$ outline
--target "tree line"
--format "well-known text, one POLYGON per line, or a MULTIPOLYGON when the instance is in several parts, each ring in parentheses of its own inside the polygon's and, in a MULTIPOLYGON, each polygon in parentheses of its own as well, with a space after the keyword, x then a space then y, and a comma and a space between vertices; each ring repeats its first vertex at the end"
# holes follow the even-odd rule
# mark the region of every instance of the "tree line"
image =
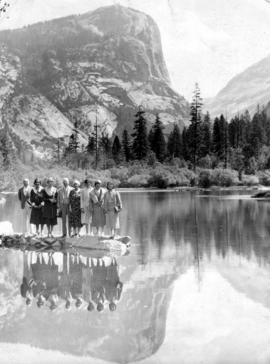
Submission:
POLYGON ((205 168, 232 168, 238 171, 240 178, 243 171, 252 175, 256 170, 270 168, 270 122, 265 108, 258 107, 252 119, 248 111, 233 117, 230 121, 222 114, 212 120, 209 112, 202 113, 202 101, 199 86, 196 84, 190 108, 190 124, 181 131, 178 125, 174 124, 171 132, 167 136, 164 132, 164 126, 158 114, 152 127, 148 131, 146 113, 141 107, 136 113, 134 123, 133 132, 129 133, 126 128, 120 136, 116 135, 112 139, 103 131, 98 135, 97 130, 90 135, 86 147, 80 151, 77 130, 72 135, 64 154, 65 158, 79 154, 81 163, 84 155, 89 155, 96 159, 96 166, 102 159, 104 168, 108 168, 113 163, 129 162, 133 160, 146 161, 152 165, 157 161, 161 163, 168 163, 176 158, 182 166, 186 166, 194 170, 198 167, 205 168))
MULTIPOLYGON (((257 170, 270 169, 270 124, 267 109, 258 107, 252 118, 248 111, 233 117, 230 121, 222 114, 212 120, 209 113, 202 114, 202 101, 199 86, 196 84, 192 101, 190 107, 190 124, 181 130, 177 124, 173 125, 171 132, 165 133, 165 128, 158 113, 152 127, 148 127, 146 112, 141 108, 136 112, 132 133, 125 129, 122 134, 112 137, 108 135, 106 125, 95 125, 93 132, 88 137, 87 145, 81 145, 79 132, 78 121, 74 122, 74 128, 67 144, 63 146, 63 142, 58 141, 55 152, 54 160, 58 163, 63 163, 72 168, 81 168, 85 169, 92 167, 107 169, 116 165, 127 164, 135 160, 145 162, 150 165, 154 166, 156 162, 165 164, 176 163, 180 167, 187 167, 194 170, 198 167, 203 168, 230 168, 238 170, 240 179, 243 172, 253 175, 257 170)), ((14 139, 7 125, 0 133, 0 165, 5 168, 9 168, 15 161, 14 139)))

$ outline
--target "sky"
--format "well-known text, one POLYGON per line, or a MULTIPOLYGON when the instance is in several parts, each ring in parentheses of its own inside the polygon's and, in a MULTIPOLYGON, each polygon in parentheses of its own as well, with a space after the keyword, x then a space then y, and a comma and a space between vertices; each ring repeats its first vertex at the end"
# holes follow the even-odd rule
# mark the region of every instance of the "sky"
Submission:
POLYGON ((156 22, 160 29, 163 51, 170 76, 172 85, 175 90, 190 100, 195 83, 198 81, 203 98, 214 97, 227 83, 233 77, 247 68, 270 54, 270 3, 265 0, 118 0, 10 0, 10 7, 8 11, 8 15, 0 19, 0 29, 16 28, 39 21, 90 11, 102 6, 117 4, 128 6, 142 11, 150 15, 156 22))

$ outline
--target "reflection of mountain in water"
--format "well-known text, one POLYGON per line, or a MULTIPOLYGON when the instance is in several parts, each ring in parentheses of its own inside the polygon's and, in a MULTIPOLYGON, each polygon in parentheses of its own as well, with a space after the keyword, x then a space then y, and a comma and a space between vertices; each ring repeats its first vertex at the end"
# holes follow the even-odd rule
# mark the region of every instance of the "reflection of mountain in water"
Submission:
MULTIPOLYGON (((17 252, 20 256, 19 263, 22 272, 20 282, 16 284, 17 293, 16 300, 20 292, 19 287, 21 283, 21 292, 20 303, 11 317, 5 317, 6 324, 1 331, 1 337, 5 337, 5 342, 28 344, 41 348, 71 353, 77 355, 85 355, 122 363, 141 359, 150 356, 160 347, 164 339, 167 313, 172 291, 172 285, 178 274, 187 268, 187 259, 183 256, 178 259, 179 267, 166 260, 162 264, 155 262, 142 266, 132 261, 130 257, 122 257, 124 264, 126 259, 130 259, 130 263, 122 266, 114 258, 92 259, 60 253, 50 254, 30 252, 17 252), (116 310, 111 312, 109 308, 109 302, 115 302, 116 310), (101 301, 104 306, 102 312, 97 312, 97 306, 101 301), (37 303, 42 294, 44 301, 38 308, 37 303), (93 305, 93 311, 88 311, 89 298, 93 305), (66 301, 71 299, 71 308, 67 309, 66 301), (83 301, 77 308, 76 306, 79 297, 83 301), (31 304, 27 307, 26 302, 31 304)), ((8 293, 2 301, 9 301, 8 293)), ((10 268, 8 263, 6 269, 10 268)))
MULTIPOLYGON (((15 256, 18 269, 23 271, 23 261, 21 253, 13 253, 13 260, 2 261, 1 274, 5 271, 6 287, 12 281, 13 293, 7 289, 1 299, 13 306, 10 310, 13 314, 3 313, 0 336, 5 338, 6 342, 20 342, 46 349, 58 350, 78 355, 85 355, 123 363, 142 359, 150 356, 159 349, 164 340, 167 316, 174 281, 190 267, 195 266, 199 270, 210 264, 238 290, 269 307, 268 283, 270 277, 268 264, 270 251, 269 224, 270 204, 247 200, 212 197, 196 197, 195 193, 149 193, 123 194, 124 208, 121 218, 122 235, 132 235, 134 243, 129 256, 119 258, 117 262, 119 281, 123 283, 120 299, 116 299, 117 311, 111 312, 108 307, 108 300, 104 299, 104 310, 100 313, 96 311, 97 302, 93 311, 88 312, 85 300, 79 309, 75 307, 75 297, 70 310, 65 309, 65 300, 61 298, 56 309, 52 311, 48 308, 48 302, 38 309, 35 302, 28 309, 23 298, 19 296, 19 287, 22 281, 22 276, 13 278, 10 272, 15 256)), ((61 273, 64 265, 57 257, 64 257, 60 253, 52 255, 61 273)), ((10 210, 6 212, 12 217, 14 213, 10 210)))

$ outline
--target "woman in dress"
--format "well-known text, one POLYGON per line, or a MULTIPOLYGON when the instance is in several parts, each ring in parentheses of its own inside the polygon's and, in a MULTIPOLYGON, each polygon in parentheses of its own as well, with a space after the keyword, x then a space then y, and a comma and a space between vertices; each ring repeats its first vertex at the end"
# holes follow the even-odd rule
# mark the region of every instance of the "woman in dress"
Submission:
POLYGON ((73 184, 74 188, 70 193, 69 198, 69 212, 70 210, 69 216, 69 220, 70 228, 73 229, 73 236, 79 236, 81 227, 81 195, 80 182, 76 179, 73 184))
POLYGON ((30 223, 31 224, 35 225, 36 229, 36 235, 39 236, 39 233, 42 237, 44 222, 42 211, 42 207, 44 206, 43 195, 43 189, 41 185, 41 180, 37 178, 36 178, 34 182, 34 186, 31 191, 30 194, 30 201, 32 209, 31 208, 30 223), (39 228, 41 229, 39 232, 39 228))
POLYGON ((89 233, 89 226, 91 222, 90 205, 90 193, 92 190, 92 188, 91 183, 89 179, 86 179, 84 182, 84 187, 81 192, 81 201, 80 199, 81 207, 81 224, 85 226, 86 234, 87 236, 89 233))
POLYGON ((114 190, 114 185, 112 182, 108 182, 107 185, 107 192, 105 193, 104 200, 104 209, 106 216, 106 227, 109 232, 112 236, 115 236, 117 230, 119 231, 120 227, 119 216, 119 212, 121 211, 122 207, 122 203, 121 198, 119 192, 114 190))
POLYGON ((90 192, 90 210, 92 213, 92 227, 95 227, 96 231, 96 234, 101 235, 103 234, 104 227, 106 222, 105 217, 104 208, 103 210, 104 197, 105 193, 103 189, 101 187, 101 181, 97 180, 94 185, 94 189, 90 192))
POLYGON ((54 181, 51 177, 47 179, 47 184, 43 192, 44 207, 43 208, 43 218, 47 226, 48 233, 48 237, 53 237, 53 227, 58 224, 57 223, 57 194, 58 194, 56 189, 53 185, 54 181))

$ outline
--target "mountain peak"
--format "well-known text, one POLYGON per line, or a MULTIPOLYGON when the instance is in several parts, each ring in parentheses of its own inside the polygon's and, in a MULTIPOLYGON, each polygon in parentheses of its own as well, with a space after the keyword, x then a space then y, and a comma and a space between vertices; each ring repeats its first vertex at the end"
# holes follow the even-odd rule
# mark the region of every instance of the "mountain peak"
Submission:
POLYGON ((151 17, 141 12, 117 4, 105 7, 80 15, 56 19, 15 30, 0 32, 0 42, 4 44, 2 60, 5 66, 13 79, 5 82, 9 87, 2 90, 6 97, 13 112, 13 118, 9 120, 9 115, 3 116, 16 134, 19 124, 23 132, 26 120, 32 130, 39 128, 40 145, 37 141, 38 137, 27 134, 23 137, 42 153, 44 134, 48 146, 52 139, 67 136, 75 119, 83 135, 89 135, 97 117, 100 124, 105 125, 110 136, 114 133, 120 135, 125 128, 131 130, 137 108, 142 104, 147 114, 149 126, 155 121, 155 114, 159 114, 168 131, 177 122, 181 128, 188 117, 188 105, 185 99, 171 89, 169 77, 162 50, 159 29, 151 17), (66 126, 57 135, 56 121, 47 119, 53 115, 66 126))
POLYGON ((270 100, 270 55, 263 59, 247 68, 247 69, 233 77, 221 91, 205 105, 205 109, 209 111, 213 117, 221 114, 222 113, 227 113, 229 117, 231 117, 239 113, 243 113, 247 109, 251 114, 255 113, 258 105, 262 106, 266 106, 270 100))

